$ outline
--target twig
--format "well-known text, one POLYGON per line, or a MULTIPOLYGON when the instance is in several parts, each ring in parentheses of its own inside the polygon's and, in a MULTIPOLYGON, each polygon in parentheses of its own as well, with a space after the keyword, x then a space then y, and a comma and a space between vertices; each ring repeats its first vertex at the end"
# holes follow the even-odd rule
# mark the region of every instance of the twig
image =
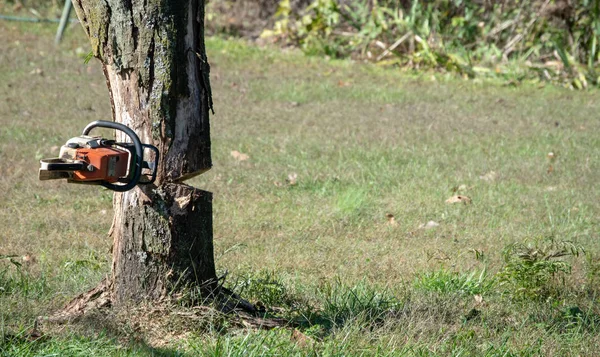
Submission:
POLYGON ((407 39, 409 38, 412 33, 412 31, 410 31, 405 34, 388 48, 380 55, 377 57, 376 61, 379 61, 389 54, 389 53, 395 49, 407 39))
POLYGON ((333 33, 332 34, 340 36, 349 37, 354 37, 356 36, 361 37, 365 37, 365 36, 358 33, 346 31, 339 31, 335 30, 331 32, 333 33))
POLYGON ((500 24, 493 29, 486 35, 485 34, 485 38, 489 38, 503 31, 508 28, 518 20, 516 19, 512 19, 514 20, 508 20, 500 24))

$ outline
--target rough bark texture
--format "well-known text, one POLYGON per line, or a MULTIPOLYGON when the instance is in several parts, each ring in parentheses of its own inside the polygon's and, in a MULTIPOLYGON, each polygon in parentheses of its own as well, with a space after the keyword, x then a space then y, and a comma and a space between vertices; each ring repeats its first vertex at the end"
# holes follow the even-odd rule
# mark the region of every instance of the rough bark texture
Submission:
POLYGON ((115 235, 113 250, 113 292, 117 301, 135 300, 140 294, 152 299, 158 299, 173 291, 177 291, 191 283, 209 283, 215 279, 212 240, 212 217, 211 194, 183 184, 165 183, 153 191, 147 201, 140 205, 128 206, 118 205, 119 210, 115 212, 115 221, 119 220, 122 225, 115 235))
POLYGON ((115 193, 113 202, 115 214, 111 231, 113 239, 112 303, 117 305, 128 301, 146 298, 155 299, 180 286, 215 281, 212 241, 212 217, 211 194, 186 185, 181 182, 211 168, 208 110, 212 107, 209 79, 209 69, 204 46, 204 0, 171 1, 167 0, 73 0, 75 9, 92 45, 92 52, 102 63, 111 99, 114 120, 124 124, 136 131, 142 142, 158 146, 160 153, 156 186, 140 186, 125 193, 115 193))

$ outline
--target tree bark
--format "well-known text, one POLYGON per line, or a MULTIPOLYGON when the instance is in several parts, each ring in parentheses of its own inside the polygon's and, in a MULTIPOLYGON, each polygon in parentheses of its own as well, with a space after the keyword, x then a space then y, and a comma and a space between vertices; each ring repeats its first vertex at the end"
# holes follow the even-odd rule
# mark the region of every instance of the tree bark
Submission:
MULTIPOLYGON (((182 182, 211 168, 209 121, 208 117, 212 104, 209 80, 209 68, 204 47, 204 0, 73 0, 76 12, 91 42, 93 55, 101 61, 110 95, 114 120, 132 128, 144 143, 155 145, 159 149, 160 157, 155 185, 139 186, 128 192, 114 194, 113 204, 115 213, 111 230, 113 241, 113 256, 111 290, 111 303, 119 305, 133 300, 156 299, 187 286, 210 285, 216 281, 212 241, 212 194, 187 185, 182 182)), ((118 140, 126 139, 118 133, 118 140)))

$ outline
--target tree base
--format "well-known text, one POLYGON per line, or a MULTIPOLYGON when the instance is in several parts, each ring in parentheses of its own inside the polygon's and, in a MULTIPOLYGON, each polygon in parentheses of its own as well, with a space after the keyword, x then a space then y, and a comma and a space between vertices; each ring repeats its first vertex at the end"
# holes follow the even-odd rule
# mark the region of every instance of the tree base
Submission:
POLYGON ((191 332, 220 329, 229 326, 240 328, 267 329, 278 327, 292 327, 293 323, 285 319, 265 316, 266 312, 222 286, 217 287, 203 300, 203 304, 185 307, 173 296, 154 301, 145 301, 129 306, 112 304, 113 284, 109 279, 104 279, 99 285, 77 296, 60 310, 47 317, 38 317, 33 330, 37 336, 51 335, 55 332, 66 328, 95 333, 99 330, 108 331, 109 335, 116 337, 146 341, 152 345, 159 346, 174 340, 183 338, 191 332))

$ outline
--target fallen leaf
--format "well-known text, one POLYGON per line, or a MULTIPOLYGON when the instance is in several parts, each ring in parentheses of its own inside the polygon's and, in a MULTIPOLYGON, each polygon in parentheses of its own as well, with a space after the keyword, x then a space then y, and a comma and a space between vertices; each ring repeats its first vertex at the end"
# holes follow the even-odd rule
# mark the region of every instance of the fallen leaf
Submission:
POLYGON ((485 174, 480 176, 479 178, 487 182, 492 182, 496 180, 498 176, 498 174, 494 171, 489 171, 489 172, 485 174))
POLYGON ((388 222, 387 223, 388 225, 393 226, 397 226, 398 224, 395 220, 395 218, 393 214, 389 213, 387 213, 386 216, 388 222))
POLYGON ((292 332, 291 336, 291 340, 295 342, 298 346, 302 347, 306 347, 311 344, 312 344, 313 340, 308 336, 304 334, 300 331, 296 329, 293 329, 292 332))
POLYGON ((455 195, 444 201, 447 203, 453 204, 454 203, 462 203, 466 205, 472 203, 472 201, 468 196, 462 195, 455 195))
POLYGON ((288 177, 286 181, 289 184, 287 185, 293 186, 297 184, 297 180, 298 176, 297 173, 292 173, 288 175, 288 177))
POLYGON ((37 68, 33 70, 28 74, 33 75, 39 75, 43 76, 43 70, 41 68, 37 68))
POLYGON ((350 82, 346 82, 341 80, 339 80, 337 85, 339 86, 337 87, 346 87, 351 86, 351 83, 350 82))
POLYGON ((474 294, 474 298, 477 305, 482 304, 483 302, 483 298, 480 294, 476 294, 475 296, 474 294))
POLYGON ((26 264, 32 264, 36 262, 36 258, 33 256, 29 254, 27 254, 22 257, 22 261, 26 264))
POLYGON ((244 161, 249 159, 249 155, 242 153, 236 150, 232 151, 231 152, 231 156, 235 159, 239 161, 244 161))
POLYGON ((278 181, 274 181, 273 184, 277 187, 282 187, 283 185, 282 183, 278 181))
POLYGON ((430 221, 425 224, 422 224, 418 227, 421 229, 431 229, 439 226, 439 223, 438 223, 434 221, 430 221))
POLYGON ((547 157, 549 161, 549 163, 547 171, 548 174, 552 173, 554 170, 553 163, 555 162, 556 158, 557 155, 553 152, 549 152, 547 155, 547 157))
POLYGON ((100 212, 100 214, 105 215, 107 214, 107 210, 106 209, 102 209, 100 212))

